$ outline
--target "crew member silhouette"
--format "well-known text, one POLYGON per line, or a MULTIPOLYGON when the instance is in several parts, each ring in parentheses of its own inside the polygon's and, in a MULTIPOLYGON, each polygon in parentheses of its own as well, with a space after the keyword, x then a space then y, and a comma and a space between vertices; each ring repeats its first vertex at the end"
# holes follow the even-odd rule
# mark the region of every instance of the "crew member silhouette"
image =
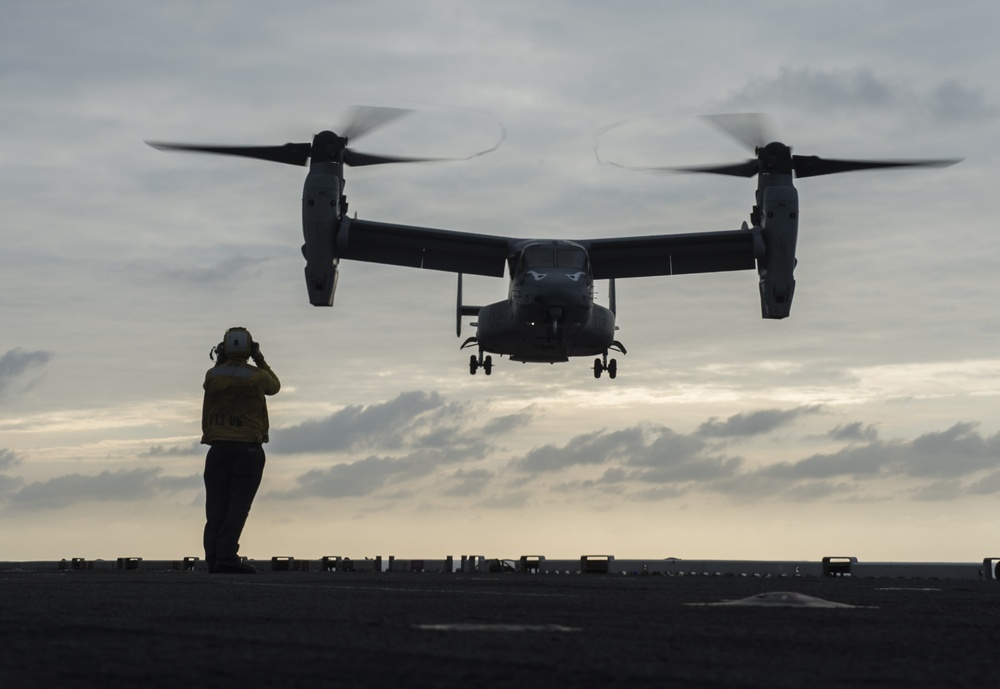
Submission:
POLYGON ((226 331, 223 341, 214 349, 216 363, 205 375, 201 443, 209 445, 204 472, 206 492, 206 522, 203 542, 209 572, 251 574, 257 570, 239 558, 239 540, 262 478, 265 462, 264 443, 268 442, 269 423, 265 396, 277 394, 281 382, 265 361, 259 346, 246 328, 234 327, 226 331))

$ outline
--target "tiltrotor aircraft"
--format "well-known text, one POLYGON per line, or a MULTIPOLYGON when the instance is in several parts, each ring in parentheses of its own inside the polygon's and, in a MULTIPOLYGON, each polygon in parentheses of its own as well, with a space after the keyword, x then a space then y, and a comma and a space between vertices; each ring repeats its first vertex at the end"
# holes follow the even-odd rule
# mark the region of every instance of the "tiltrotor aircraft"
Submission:
POLYGON ((793 275, 798 228, 798 197, 792 178, 877 168, 951 165, 955 160, 870 161, 826 159, 792 154, 790 146, 766 138, 758 115, 715 116, 711 121, 752 148, 756 157, 737 164, 686 168, 644 168, 758 177, 756 200, 749 218, 738 230, 573 240, 526 239, 395 224, 352 218, 348 216, 343 167, 432 160, 360 153, 347 146, 349 142, 410 111, 389 108, 358 107, 339 135, 329 130, 318 133, 310 143, 289 143, 282 146, 228 146, 146 142, 157 149, 234 155, 309 167, 303 191, 302 212, 306 284, 311 305, 332 307, 341 258, 458 273, 457 334, 461 337, 462 316, 477 316, 476 335, 465 340, 460 348, 477 347, 469 362, 469 373, 492 373, 492 353, 520 362, 562 363, 572 357, 594 357, 593 376, 617 377, 617 361, 608 357, 610 351, 627 352, 616 338, 615 279, 757 269, 763 319, 781 319, 789 316, 795 287, 793 275), (510 281, 507 299, 483 306, 465 305, 462 299, 462 274, 503 277, 506 266, 510 281), (594 280, 609 280, 609 307, 594 303, 594 280))

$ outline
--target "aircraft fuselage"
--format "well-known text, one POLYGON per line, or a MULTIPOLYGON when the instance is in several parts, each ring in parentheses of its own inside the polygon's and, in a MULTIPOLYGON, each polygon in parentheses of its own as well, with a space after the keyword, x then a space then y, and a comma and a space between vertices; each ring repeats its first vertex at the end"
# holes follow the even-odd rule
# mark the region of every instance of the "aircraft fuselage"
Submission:
POLYGON ((528 241, 516 246, 509 260, 511 281, 507 300, 482 307, 479 313, 476 340, 482 351, 508 356, 514 361, 548 362, 562 362, 573 356, 602 355, 614 343, 615 317, 609 309, 594 303, 594 282, 586 249, 572 242, 551 240, 547 241, 528 241))

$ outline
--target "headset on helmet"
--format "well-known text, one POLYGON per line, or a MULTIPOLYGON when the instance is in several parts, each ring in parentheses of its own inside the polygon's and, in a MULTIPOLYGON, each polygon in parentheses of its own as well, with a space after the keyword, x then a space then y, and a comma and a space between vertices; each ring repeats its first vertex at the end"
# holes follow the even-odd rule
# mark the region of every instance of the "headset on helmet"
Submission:
POLYGON ((224 348, 224 352, 227 357, 240 357, 247 358, 251 356, 252 352, 253 342, 251 334, 246 328, 240 327, 234 327, 227 330, 223 340, 224 348))
POLYGON ((232 327, 227 330, 222 341, 210 354, 210 359, 212 353, 224 358, 250 358, 253 354, 255 344, 249 331, 243 327, 232 327))

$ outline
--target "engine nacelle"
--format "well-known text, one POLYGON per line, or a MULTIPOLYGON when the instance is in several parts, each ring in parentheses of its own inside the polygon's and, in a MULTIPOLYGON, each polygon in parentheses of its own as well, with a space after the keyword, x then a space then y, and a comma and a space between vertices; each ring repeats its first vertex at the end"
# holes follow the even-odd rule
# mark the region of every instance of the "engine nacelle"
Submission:
POLYGON ((758 261, 759 284, 763 319, 781 319, 789 316, 795 287, 793 272, 796 265, 795 253, 796 249, 798 224, 798 197, 796 189, 790 186, 776 186, 763 189, 762 200, 761 236, 764 244, 764 257, 758 261))
POLYGON ((335 259, 331 262, 313 264, 307 263, 305 270, 305 278, 309 295, 310 304, 314 306, 332 306, 339 277, 338 259, 335 259))
POLYGON ((307 175, 304 188, 302 212, 304 243, 302 250, 306 260, 305 277, 310 303, 315 306, 332 306, 339 272, 338 261, 334 254, 335 235, 340 223, 340 212, 339 207, 343 182, 340 176, 315 169, 307 175))

